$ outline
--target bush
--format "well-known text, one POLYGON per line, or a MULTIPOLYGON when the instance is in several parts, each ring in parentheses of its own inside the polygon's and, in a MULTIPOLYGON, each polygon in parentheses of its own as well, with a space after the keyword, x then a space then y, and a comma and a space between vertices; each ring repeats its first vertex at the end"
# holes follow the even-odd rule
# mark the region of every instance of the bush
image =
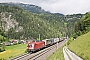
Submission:
POLYGON ((68 39, 67 45, 69 45, 73 40, 73 38, 69 38, 71 39, 68 39))
POLYGON ((5 46, 4 45, 0 45, 0 52, 6 51, 5 50, 5 46))

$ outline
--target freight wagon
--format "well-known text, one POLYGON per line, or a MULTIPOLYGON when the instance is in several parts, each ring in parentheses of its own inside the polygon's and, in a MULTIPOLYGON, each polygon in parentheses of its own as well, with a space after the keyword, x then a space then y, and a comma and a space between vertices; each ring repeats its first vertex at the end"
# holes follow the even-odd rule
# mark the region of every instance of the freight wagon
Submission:
POLYGON ((51 38, 49 39, 45 39, 41 41, 35 41, 28 43, 27 50, 28 52, 32 52, 42 49, 42 48, 50 46, 57 43, 62 41, 66 39, 65 38, 59 39, 61 38, 51 38))
POLYGON ((50 46, 52 42, 51 41, 50 39, 43 39, 45 40, 41 40, 45 42, 45 47, 50 46))

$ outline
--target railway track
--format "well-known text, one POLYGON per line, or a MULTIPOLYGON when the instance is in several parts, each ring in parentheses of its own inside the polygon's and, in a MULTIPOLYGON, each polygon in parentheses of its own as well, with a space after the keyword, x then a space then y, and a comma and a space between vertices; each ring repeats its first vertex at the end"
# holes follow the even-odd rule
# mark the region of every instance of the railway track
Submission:
MULTIPOLYGON (((43 49, 42 50, 35 53, 26 53, 24 54, 11 59, 9 60, 37 60, 40 56, 44 55, 49 52, 49 51, 57 48, 57 44, 56 44, 54 45, 53 45, 47 48, 43 49)), ((61 42, 60 41, 60 43, 61 43, 61 42)))
POLYGON ((14 58, 9 59, 11 60, 20 60, 30 55, 29 53, 24 53, 26 54, 23 54, 14 58))
POLYGON ((35 60, 42 55, 46 53, 56 47, 54 44, 53 46, 51 46, 42 50, 35 53, 26 53, 16 57, 9 60, 35 60))
POLYGON ((53 46, 51 46, 42 50, 35 53, 26 53, 21 55, 14 58, 9 59, 11 60, 34 60, 40 56, 46 53, 52 49, 56 47, 55 46, 54 44, 53 46))
POLYGON ((53 45, 54 46, 51 46, 37 54, 33 56, 26 60, 38 60, 36 59, 43 55, 47 53, 51 50, 57 46, 53 45))

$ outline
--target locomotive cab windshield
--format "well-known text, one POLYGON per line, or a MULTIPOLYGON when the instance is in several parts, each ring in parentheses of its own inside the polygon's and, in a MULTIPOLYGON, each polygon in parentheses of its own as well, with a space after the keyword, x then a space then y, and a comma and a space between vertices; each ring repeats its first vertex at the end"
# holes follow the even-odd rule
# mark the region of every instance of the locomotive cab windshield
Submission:
POLYGON ((30 49, 34 49, 34 44, 28 44, 28 48, 30 49))

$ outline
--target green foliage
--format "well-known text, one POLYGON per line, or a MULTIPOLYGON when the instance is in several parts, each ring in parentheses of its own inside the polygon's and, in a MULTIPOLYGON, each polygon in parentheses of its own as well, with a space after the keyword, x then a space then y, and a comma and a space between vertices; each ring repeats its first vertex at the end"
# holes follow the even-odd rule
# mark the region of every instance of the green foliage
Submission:
POLYGON ((77 35, 79 36, 86 33, 90 31, 90 12, 87 12, 81 19, 81 20, 75 23, 75 29, 74 27, 75 35, 77 35))
POLYGON ((66 44, 68 45, 74 40, 71 36, 71 38, 69 38, 66 44))
MULTIPOLYGON (((40 33, 41 39, 42 41, 42 39, 51 38, 60 37, 68 35, 69 36, 73 34, 74 32, 74 25, 73 25, 75 21, 79 20, 82 16, 82 14, 76 14, 70 15, 66 15, 66 17, 64 16, 60 16, 57 14, 43 14, 45 13, 38 14, 32 13, 22 9, 22 8, 15 6, 6 6, 2 5, 4 6, 0 6, 1 10, 0 8, 0 12, 6 12, 11 13, 11 19, 17 20, 15 21, 19 23, 18 26, 14 26, 16 27, 9 29, 6 33, 5 31, 2 27, 1 32, 2 32, 1 35, 7 37, 9 40, 9 38, 18 39, 37 39, 40 33), (23 30, 18 32, 15 32, 18 27, 23 27, 23 30)), ((1 25, 6 23, 5 22, 0 21, 2 24, 0 25, 3 26, 1 25)), ((8 14, 6 14, 5 17, 8 17, 8 14)))
POLYGON ((5 46, 0 44, 0 52, 6 51, 5 50, 5 46))
MULTIPOLYGON (((74 26, 75 22, 79 21, 82 17, 84 15, 82 14, 74 14, 70 15, 66 15, 65 19, 66 19, 67 24, 68 36, 70 36, 74 34, 75 33, 74 30, 74 26)), ((75 31, 76 31, 76 30, 75 29, 75 31)))
POLYGON ((0 43, 7 41, 9 41, 9 40, 5 38, 5 37, 0 35, 0 43))
MULTIPOLYGON (((39 34, 40 34, 41 38, 41 40, 47 38, 61 37, 63 35, 64 36, 66 32, 65 26, 66 27, 64 23, 63 18, 57 15, 53 14, 37 14, 31 13, 27 11, 26 11, 21 8, 14 6, 13 7, 9 6, 3 6, 5 5, 1 6, 0 7, 0 12, 6 12, 11 13, 12 17, 10 18, 15 20, 20 24, 18 26, 21 27, 19 26, 23 27, 23 30, 18 32, 15 32, 15 30, 19 27, 16 26, 15 28, 12 28, 7 31, 8 32, 3 33, 5 37, 6 36, 7 38, 20 39, 27 39, 32 38, 37 39, 39 34), (61 33, 62 31, 62 35, 61 33)), ((4 29, 1 30, 4 31, 4 29)))

